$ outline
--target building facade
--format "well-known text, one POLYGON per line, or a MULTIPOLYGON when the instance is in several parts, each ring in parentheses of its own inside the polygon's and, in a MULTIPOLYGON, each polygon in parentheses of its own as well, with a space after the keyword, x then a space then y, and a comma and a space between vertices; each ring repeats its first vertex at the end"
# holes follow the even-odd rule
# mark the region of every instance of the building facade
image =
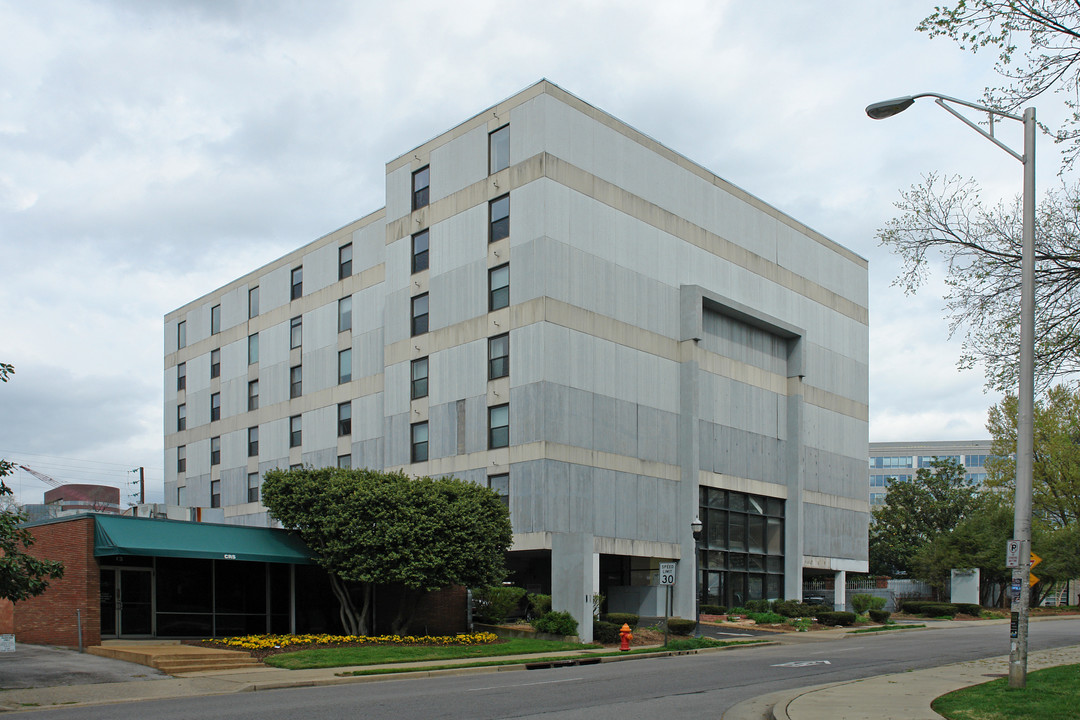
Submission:
POLYGON ((986 479, 985 461, 990 457, 990 440, 964 441, 890 442, 869 443, 869 502, 872 507, 886 504, 887 484, 891 478, 909 478, 914 476, 920 468, 931 468, 930 462, 937 458, 942 460, 954 459, 964 467, 967 479, 972 485, 981 485, 986 479))
POLYGON ((663 615, 663 594, 655 584, 659 561, 679 561, 673 614, 693 618, 695 599, 733 605, 755 598, 800 596, 803 574, 866 571, 869 510, 862 483, 868 426, 867 261, 564 90, 544 80, 386 164, 386 206, 165 316, 165 502, 209 508, 228 523, 270 524, 259 498, 260 477, 267 469, 302 465, 368 467, 425 475, 451 475, 490 486, 507 499, 515 536, 509 563, 515 583, 553 595, 553 605, 586 620, 598 591, 609 609, 663 615), (690 523, 697 517, 705 526, 696 542, 690 523))

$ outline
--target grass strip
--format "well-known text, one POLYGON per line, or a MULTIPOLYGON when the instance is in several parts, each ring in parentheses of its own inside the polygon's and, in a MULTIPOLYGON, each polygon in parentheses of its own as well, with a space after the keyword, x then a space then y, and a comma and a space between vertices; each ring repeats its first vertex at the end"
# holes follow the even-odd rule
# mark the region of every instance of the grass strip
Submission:
POLYGON ((567 642, 522 638, 486 645, 460 646, 352 646, 330 648, 316 648, 268 656, 262 661, 268 665, 288 669, 304 669, 338 667, 352 665, 368 665, 466 659, 577 650, 601 647, 567 642))
POLYGON ((920 628, 925 628, 926 624, 893 624, 895 625, 890 625, 859 629, 851 631, 847 634, 869 633, 896 630, 920 628))
POLYGON ((1008 678, 1002 678, 949 693, 933 700, 932 709, 949 720, 1028 720, 1076 717, 1077 686, 1080 681, 1080 665, 1065 665, 1027 673, 1026 687, 1017 689, 1008 688, 1008 678))

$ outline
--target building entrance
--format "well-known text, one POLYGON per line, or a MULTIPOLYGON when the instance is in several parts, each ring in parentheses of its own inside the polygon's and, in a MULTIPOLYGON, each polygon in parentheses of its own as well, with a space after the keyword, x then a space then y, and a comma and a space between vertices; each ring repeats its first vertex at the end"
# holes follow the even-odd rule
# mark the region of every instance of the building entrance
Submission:
POLYGON ((100 570, 101 635, 111 637, 149 637, 153 635, 153 570, 149 568, 111 568, 107 567, 100 570))

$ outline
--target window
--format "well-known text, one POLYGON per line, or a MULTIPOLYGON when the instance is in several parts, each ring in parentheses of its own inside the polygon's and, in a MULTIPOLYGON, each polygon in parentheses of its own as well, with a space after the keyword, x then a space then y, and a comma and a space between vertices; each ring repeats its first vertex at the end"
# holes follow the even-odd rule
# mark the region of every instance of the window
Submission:
POLYGON ((258 363, 259 359, 259 346, 258 333, 256 333, 248 336, 248 365, 258 363))
POLYGON ((423 294, 412 298, 411 312, 412 316, 411 325, 411 335, 414 336, 428 332, 428 293, 423 294))
POLYGON ((429 167, 426 166, 412 173, 412 186, 413 190, 412 201, 412 209, 416 210, 429 205, 429 194, 430 172, 429 167))
POLYGON ((421 422, 411 425, 411 462, 425 462, 428 458, 428 422, 421 422))
POLYGON ((488 487, 497 493, 505 506, 509 508, 509 474, 500 474, 494 475, 488 477, 488 487))
POLYGON ((248 473, 247 480, 248 489, 247 496, 248 502, 257 502, 259 499, 259 491, 260 487, 259 478, 259 472, 248 473))
POLYGON ((489 380, 502 377, 509 376, 509 355, 510 351, 509 336, 508 333, 489 338, 489 366, 488 368, 489 380))
POLYGON ((344 332, 352 329, 352 296, 339 299, 338 308, 338 332, 344 332))
POLYGON ((428 357, 416 359, 411 362, 411 399, 416 399, 428 396, 428 357))
POLYGON ((493 242, 508 237, 510 233, 510 199, 508 194, 494 200, 489 203, 489 242, 493 242))
POLYGON ((299 398, 302 394, 302 366, 293 366, 290 370, 290 398, 299 398))
POLYGON ((503 169, 509 167, 509 126, 505 125, 489 134, 489 172, 494 173, 503 169))
POLYGON ((221 304, 211 307, 211 335, 219 333, 221 329, 221 304))
POLYGON ((259 286, 254 287, 249 289, 248 297, 249 305, 249 319, 258 316, 259 312, 259 286))
POLYGON ((216 378, 220 376, 220 349, 212 349, 210 355, 210 375, 211 379, 216 378))
POLYGON ((259 406, 259 382, 257 379, 249 382, 248 385, 248 402, 247 407, 249 411, 257 410, 259 406))
POLYGON ((509 284, 510 280, 508 263, 489 270, 489 310, 492 311, 509 306, 509 284))
POLYGON ((178 446, 177 451, 177 473, 182 473, 186 472, 186 446, 178 446))
POLYGON ((351 469, 351 455, 347 454, 338 456, 337 461, 337 467, 343 469, 351 469))
POLYGON ((181 363, 177 365, 177 380, 176 387, 177 391, 184 390, 186 389, 186 363, 181 363))
POLYGON ((302 296, 303 288, 303 268, 300 266, 291 270, 291 293, 290 297, 292 301, 299 298, 302 296))
POLYGON ((220 436, 210 438, 210 462, 211 466, 220 464, 221 448, 221 443, 220 436))
POLYGON ((338 427, 338 436, 343 437, 351 435, 351 402, 345 402, 338 405, 337 413, 338 427))
POLYGON ((339 376, 338 383, 341 384, 351 381, 351 349, 339 350, 338 369, 339 376))
POLYGON ((429 230, 424 230, 412 236, 412 273, 416 273, 428 269, 429 265, 429 230))
POLYGON ((259 430, 258 426, 248 428, 248 457, 258 457, 259 449, 259 430))
POLYGON ((182 431, 186 429, 186 404, 179 404, 177 407, 177 432, 182 431))
POLYGON ((351 242, 339 248, 339 280, 342 280, 352 275, 352 252, 353 250, 351 242))
POLYGON ((290 437, 289 444, 290 448, 295 447, 300 447, 302 442, 302 419, 300 415, 290 417, 290 437))
POLYGON ((489 408, 489 449, 505 447, 509 446, 509 404, 494 406, 489 408))
POLYGON ((300 348, 302 343, 302 317, 298 316, 290 319, 290 349, 300 348))
POLYGON ((221 508, 221 480, 212 480, 210 484, 211 497, 210 498, 210 508, 221 508))
POLYGON ((178 349, 186 347, 186 321, 179 321, 177 327, 177 345, 178 349))
POLYGON ((220 420, 221 410, 221 398, 220 393, 212 393, 210 400, 210 417, 211 421, 216 421, 220 420))

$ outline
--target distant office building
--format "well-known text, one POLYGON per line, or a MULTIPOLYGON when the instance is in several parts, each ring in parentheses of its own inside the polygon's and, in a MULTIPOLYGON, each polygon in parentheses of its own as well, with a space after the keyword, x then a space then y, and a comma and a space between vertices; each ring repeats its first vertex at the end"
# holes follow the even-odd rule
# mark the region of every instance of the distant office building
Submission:
POLYGON ((971 441, 889 442, 870 443, 869 472, 869 500, 871 507, 886 504, 887 482, 889 478, 908 478, 914 476, 919 468, 930 468, 932 459, 954 459, 964 467, 968 481, 974 485, 981 485, 986 479, 985 463, 990 454, 991 440, 975 440, 971 441))

